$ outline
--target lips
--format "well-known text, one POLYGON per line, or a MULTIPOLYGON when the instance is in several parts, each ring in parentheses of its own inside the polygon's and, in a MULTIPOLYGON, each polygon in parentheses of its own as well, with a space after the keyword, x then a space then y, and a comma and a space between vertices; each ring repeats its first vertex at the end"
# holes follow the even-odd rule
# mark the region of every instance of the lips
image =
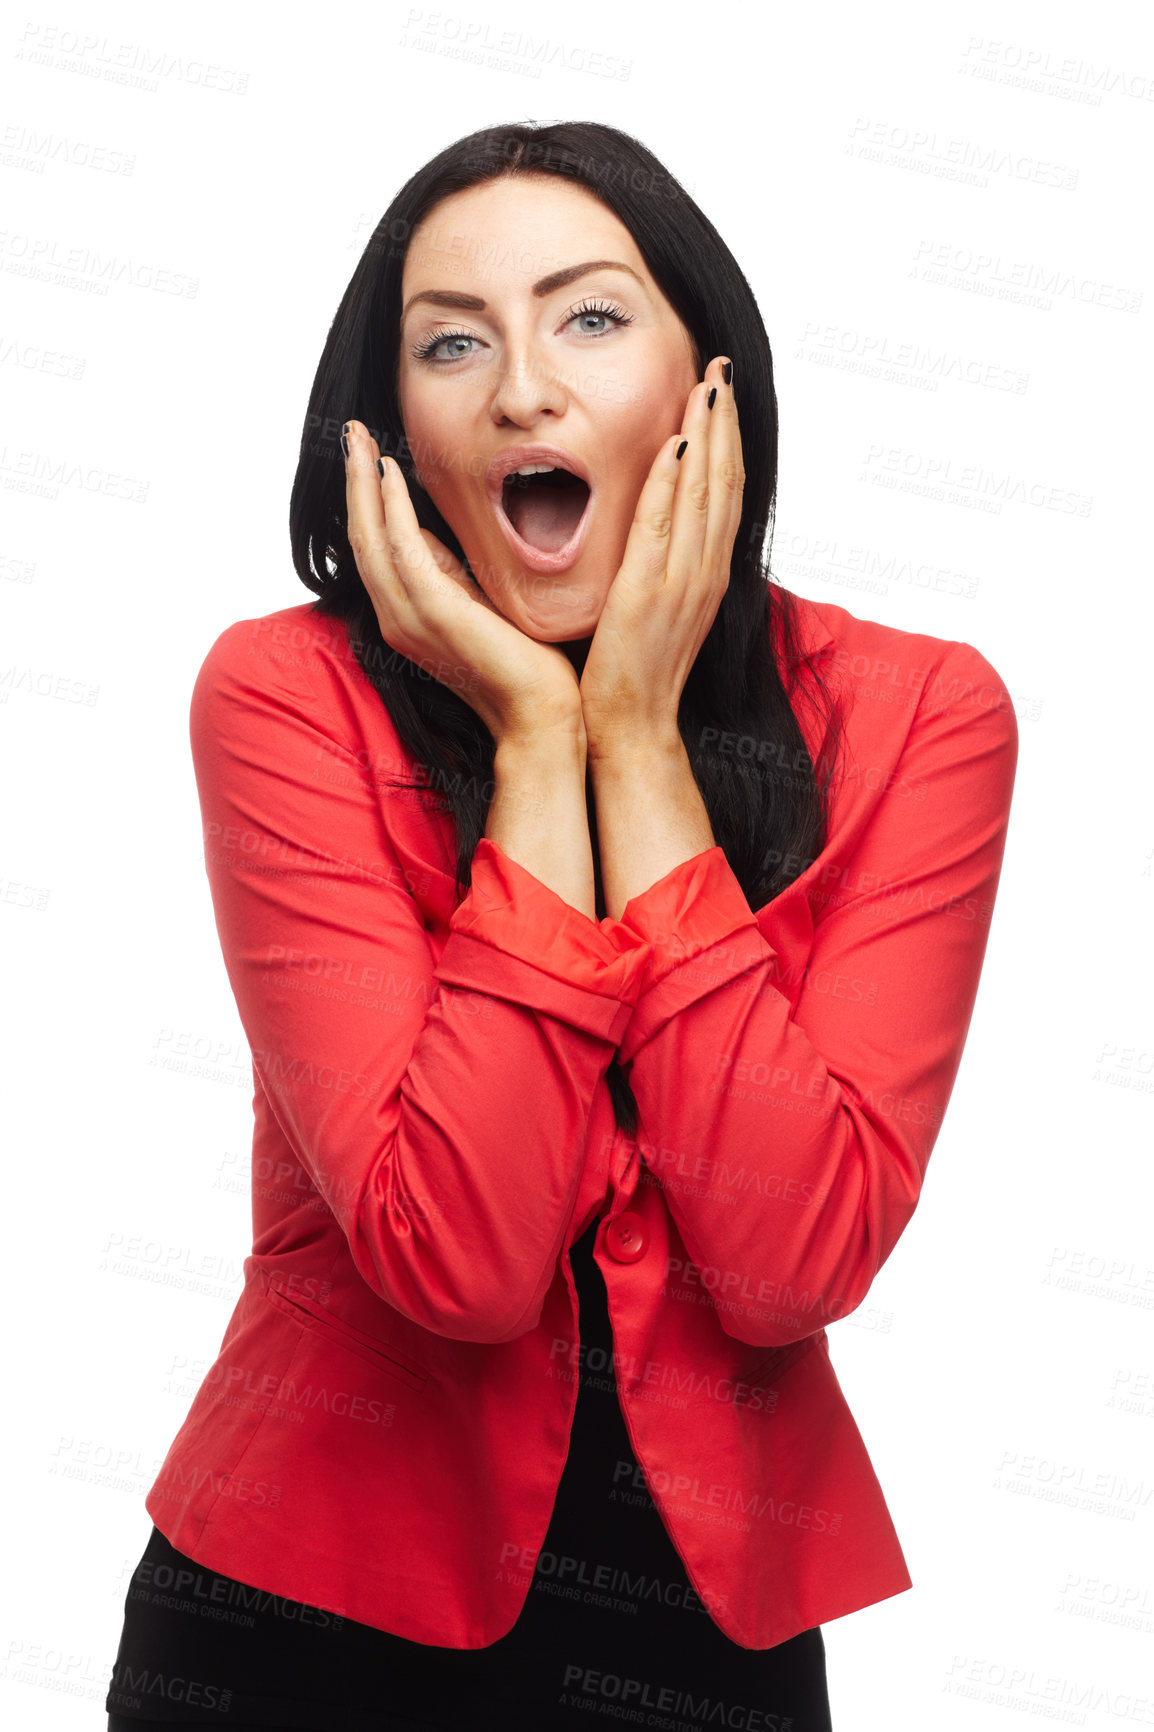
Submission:
POLYGON ((593 489, 587 467, 578 456, 559 447, 537 444, 506 447, 489 462, 486 478, 489 495, 502 530, 519 561, 531 569, 545 573, 559 573, 573 564, 581 552, 588 529, 593 489), (535 464, 552 466, 555 475, 525 478, 515 475, 516 469, 535 464))

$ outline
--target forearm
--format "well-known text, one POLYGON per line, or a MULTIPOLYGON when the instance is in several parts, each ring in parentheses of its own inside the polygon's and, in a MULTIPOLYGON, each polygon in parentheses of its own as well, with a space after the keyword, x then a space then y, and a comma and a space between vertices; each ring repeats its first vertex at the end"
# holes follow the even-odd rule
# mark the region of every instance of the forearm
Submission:
POLYGON ((502 741, 497 746, 494 763, 495 787, 484 834, 509 856, 576 909, 595 919, 594 875, 586 795, 586 748, 583 730, 559 728, 525 741, 502 741))
POLYGON ((682 739, 678 736, 639 742, 629 749, 606 754, 590 753, 601 871, 607 916, 619 920, 628 901, 646 890, 680 864, 717 845, 682 739))

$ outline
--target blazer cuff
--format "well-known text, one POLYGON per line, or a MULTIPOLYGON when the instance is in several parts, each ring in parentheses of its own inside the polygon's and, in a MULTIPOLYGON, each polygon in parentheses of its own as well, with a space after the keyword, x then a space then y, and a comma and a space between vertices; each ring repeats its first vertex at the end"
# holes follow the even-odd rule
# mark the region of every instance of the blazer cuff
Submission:
POLYGON ((449 934, 434 972, 437 979, 550 1014, 616 1045, 637 1000, 651 947, 645 936, 626 927, 610 931, 574 907, 508 855, 490 838, 481 838, 472 859, 470 891, 449 917, 449 934))
POLYGON ((774 955, 719 844, 677 866, 626 905, 619 920, 601 922, 603 930, 611 927, 620 939, 627 932, 646 942, 649 952, 641 980, 636 1005, 623 1034, 618 1058, 625 1064, 674 1014, 774 955))

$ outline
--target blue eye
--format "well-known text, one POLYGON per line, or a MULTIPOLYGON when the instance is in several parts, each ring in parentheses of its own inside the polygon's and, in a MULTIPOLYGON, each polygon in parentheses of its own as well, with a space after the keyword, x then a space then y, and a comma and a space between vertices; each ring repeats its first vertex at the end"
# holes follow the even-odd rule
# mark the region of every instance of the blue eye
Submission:
POLYGON ((473 342, 477 340, 466 333, 451 331, 444 334, 435 333, 422 345, 414 348, 411 352, 415 358, 423 360, 431 358, 436 349, 449 342, 473 342))
MULTIPOLYGON (((453 357, 434 359, 436 350, 449 343, 475 343, 480 340, 471 334, 455 329, 439 329, 430 334, 426 340, 409 351, 417 361, 427 361, 434 365, 451 365, 453 357)), ((586 302, 569 313, 563 323, 567 324, 578 318, 613 319, 613 327, 592 331, 586 330, 583 334, 595 340, 610 334, 611 328, 632 324, 632 317, 617 306, 596 302, 586 302)))
MULTIPOLYGON (((569 319, 585 317, 604 318, 613 319, 616 325, 626 325, 632 322, 632 316, 625 313, 618 307, 601 303, 586 303, 574 310, 569 319)), ((584 333, 591 336, 601 336, 607 334, 607 331, 588 332, 584 333)))

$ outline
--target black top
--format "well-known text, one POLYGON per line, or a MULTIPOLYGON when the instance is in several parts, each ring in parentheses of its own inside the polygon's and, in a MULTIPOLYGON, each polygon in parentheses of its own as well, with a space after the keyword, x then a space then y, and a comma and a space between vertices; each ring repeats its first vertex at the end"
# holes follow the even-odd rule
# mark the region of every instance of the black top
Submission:
POLYGON ((765 1651, 741 1648, 717 1627, 692 1588, 655 1505, 644 1488, 617 1399, 606 1289, 591 1253, 597 1220, 571 1249, 584 1354, 570 1446, 552 1517, 524 1607, 511 1631, 488 1647, 468 1650, 429 1646, 274 1595, 232 1598, 211 1584, 229 1581, 176 1551, 155 1526, 141 1561, 153 1566, 127 1590, 123 1631, 106 1702, 109 1732, 145 1732, 149 1725, 338 1732, 541 1732, 554 1728, 589 1729, 608 1716, 621 1723, 707 1732, 720 1725, 757 1728, 759 1732, 830 1732, 824 1644, 819 1626, 765 1651), (191 1570, 184 1593, 174 1586, 178 1569, 191 1570))

